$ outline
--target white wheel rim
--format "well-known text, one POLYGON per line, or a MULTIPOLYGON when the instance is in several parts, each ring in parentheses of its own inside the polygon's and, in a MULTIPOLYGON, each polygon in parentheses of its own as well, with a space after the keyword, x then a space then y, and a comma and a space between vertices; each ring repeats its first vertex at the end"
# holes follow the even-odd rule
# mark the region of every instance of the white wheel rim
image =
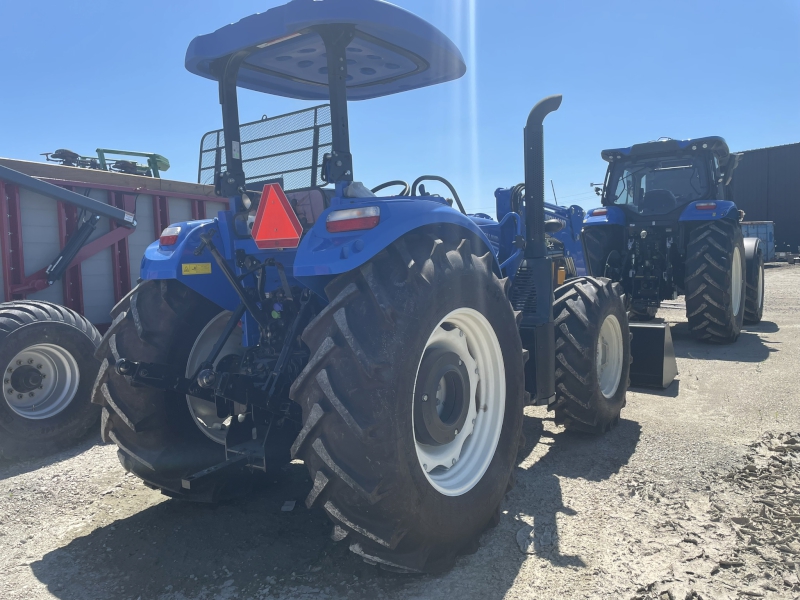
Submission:
POLYGON ((741 261, 741 254, 738 246, 734 248, 732 269, 731 270, 731 291, 733 315, 737 316, 741 308, 741 298, 743 282, 743 273, 741 261))
MULTIPOLYGON (((220 444, 224 444, 231 417, 223 419, 218 417, 215 403, 186 394, 189 409, 195 422, 201 431, 212 440, 220 444)), ((208 357, 214 345, 221 335, 231 315, 231 311, 223 311, 208 323, 198 336, 193 346, 188 359, 185 374, 187 378, 193 377, 200 366, 208 357)), ((242 344, 242 337, 243 333, 241 327, 236 327, 229 337, 214 363, 215 367, 223 357, 233 354, 242 356, 245 350, 242 344)))
POLYGON ((621 326, 617 318, 613 315, 608 315, 603 322, 598 338, 596 352, 596 364, 598 383, 602 394, 608 399, 616 393, 620 383, 624 356, 622 332, 621 326))
POLYGON ((757 293, 757 302, 756 306, 760 309, 763 305, 764 289, 764 269, 763 264, 759 264, 758 270, 757 293))
POLYGON ((13 357, 4 370, 3 383, 3 396, 10 407, 15 413, 27 419, 37 420, 50 418, 63 411, 72 402, 80 382, 80 371, 77 361, 71 353, 62 347, 51 344, 36 344, 26 348, 13 357), (14 372, 21 368, 34 369, 42 376, 40 385, 33 389, 22 388, 17 390, 14 386, 14 372))
MULTIPOLYGON (((463 428, 450 443, 440 446, 431 446, 418 442, 412 426, 418 460, 425 476, 435 489, 446 496, 460 496, 472 489, 482 478, 490 464, 500 438, 505 410, 505 371, 501 348, 495 332, 486 318, 479 312, 470 308, 462 307, 448 314, 436 327, 426 343, 425 352, 430 348, 442 348, 457 354, 467 368, 470 388, 469 411, 463 428)), ((412 394, 412 415, 414 398, 412 394)))

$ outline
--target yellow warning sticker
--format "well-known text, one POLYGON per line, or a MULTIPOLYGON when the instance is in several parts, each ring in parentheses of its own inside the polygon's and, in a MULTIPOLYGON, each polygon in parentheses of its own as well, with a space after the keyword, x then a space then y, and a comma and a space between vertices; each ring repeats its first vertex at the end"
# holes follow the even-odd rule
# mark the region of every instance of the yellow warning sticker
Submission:
POLYGON ((190 264, 182 264, 182 275, 196 275, 211 274, 211 263, 192 263, 190 264))

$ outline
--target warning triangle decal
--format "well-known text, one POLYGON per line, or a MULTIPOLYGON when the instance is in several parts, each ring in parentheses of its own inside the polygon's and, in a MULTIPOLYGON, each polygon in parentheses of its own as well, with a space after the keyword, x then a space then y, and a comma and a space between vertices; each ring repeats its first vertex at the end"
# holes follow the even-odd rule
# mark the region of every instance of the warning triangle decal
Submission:
POLYGON ((265 184, 251 234, 259 249, 288 248, 297 248, 302 232, 302 227, 294 211, 279 184, 265 184))

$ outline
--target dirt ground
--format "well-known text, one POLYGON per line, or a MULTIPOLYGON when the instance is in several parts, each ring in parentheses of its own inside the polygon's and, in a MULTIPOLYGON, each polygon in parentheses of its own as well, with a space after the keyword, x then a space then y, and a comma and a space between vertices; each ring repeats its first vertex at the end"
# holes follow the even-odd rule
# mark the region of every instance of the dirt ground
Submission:
POLYGON ((554 425, 544 408, 527 408, 524 427, 527 443, 520 453, 516 487, 507 497, 500 525, 482 535, 480 549, 442 577, 389 574, 365 563, 330 538, 331 524, 321 511, 306 511, 302 501, 311 486, 303 464, 291 464, 281 479, 247 500, 215 507, 190 505, 164 498, 122 471, 114 448, 92 438, 70 451, 29 463, 0 463, 0 599, 102 599, 389 598, 430 599, 607 598, 678 600, 697 598, 800 598, 800 432, 798 389, 800 365, 800 266, 768 267, 766 306, 763 323, 745 329, 736 344, 719 348, 690 341, 681 302, 672 302, 658 313, 672 324, 680 376, 665 392, 631 390, 620 426, 602 438, 575 436, 554 425), (299 501, 291 512, 280 511, 286 499, 299 501))

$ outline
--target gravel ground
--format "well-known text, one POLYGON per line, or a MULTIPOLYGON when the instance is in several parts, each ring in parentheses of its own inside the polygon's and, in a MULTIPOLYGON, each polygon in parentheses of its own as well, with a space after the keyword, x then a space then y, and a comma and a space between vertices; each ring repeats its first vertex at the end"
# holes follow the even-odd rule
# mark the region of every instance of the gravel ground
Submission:
POLYGON ((800 412, 796 393, 800 353, 800 267, 768 267, 766 308, 762 324, 746 328, 736 344, 719 348, 690 341, 681 302, 668 303, 658 315, 672 323, 680 376, 665 392, 631 391, 619 427, 600 439, 570 434, 555 426, 543 408, 528 408, 525 417, 526 447, 520 452, 516 487, 507 497, 500 525, 484 534, 478 552, 461 558, 451 572, 439 577, 393 575, 368 565, 330 538, 331 525, 320 511, 306 511, 302 501, 311 485, 302 464, 290 464, 280 478, 247 500, 215 507, 189 505, 169 500, 126 475, 117 460, 115 449, 92 438, 70 451, 29 463, 0 463, 0 598, 130 599, 331 598, 612 598, 678 600, 697 598, 800 598, 800 467, 800 412), (280 511, 285 500, 298 500, 292 512, 280 511))

